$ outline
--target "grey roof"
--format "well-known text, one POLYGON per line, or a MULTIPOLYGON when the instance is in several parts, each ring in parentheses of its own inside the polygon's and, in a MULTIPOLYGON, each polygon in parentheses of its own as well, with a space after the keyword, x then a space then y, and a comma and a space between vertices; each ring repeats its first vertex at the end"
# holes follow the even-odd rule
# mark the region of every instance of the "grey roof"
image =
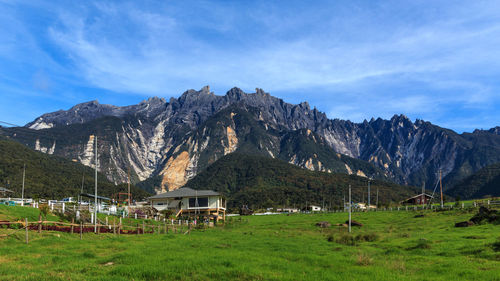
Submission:
MULTIPOLYGON (((79 195, 81 195, 81 196, 89 198, 95 198, 95 196, 93 194, 83 193, 79 195)), ((101 196, 99 196, 98 194, 97 199, 110 201, 111 199, 107 197, 101 196)))
POLYGON ((220 193, 210 190, 196 190, 189 188, 185 187, 187 188, 180 188, 169 192, 158 194, 148 198, 149 199, 171 198, 182 197, 186 197, 207 196, 216 196, 221 195, 220 193))
POLYGON ((0 187, 0 192, 13 192, 13 191, 3 187, 0 187))

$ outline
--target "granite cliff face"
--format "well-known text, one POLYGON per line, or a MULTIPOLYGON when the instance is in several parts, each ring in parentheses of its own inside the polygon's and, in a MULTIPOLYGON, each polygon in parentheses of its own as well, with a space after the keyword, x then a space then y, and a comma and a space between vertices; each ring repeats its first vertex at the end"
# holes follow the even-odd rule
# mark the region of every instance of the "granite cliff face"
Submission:
POLYGON ((126 180, 129 164, 135 182, 152 179, 157 192, 175 189, 221 157, 235 151, 277 158, 311 170, 350 173, 370 177, 388 177, 399 183, 433 187, 440 168, 448 186, 487 165, 500 161, 500 135, 497 127, 487 131, 477 130, 472 133, 459 134, 421 120, 413 122, 403 115, 396 115, 389 120, 374 119, 360 123, 328 118, 316 109, 311 109, 307 102, 294 105, 272 96, 260 89, 250 95, 235 87, 222 96, 215 95, 207 86, 199 91, 189 90, 176 99, 151 98, 136 105, 121 107, 100 104, 96 101, 80 104, 68 110, 45 114, 22 128, 3 129, 10 136, 40 151, 70 158, 89 166, 93 165, 93 137, 98 135, 99 168, 111 180, 118 183, 126 180))

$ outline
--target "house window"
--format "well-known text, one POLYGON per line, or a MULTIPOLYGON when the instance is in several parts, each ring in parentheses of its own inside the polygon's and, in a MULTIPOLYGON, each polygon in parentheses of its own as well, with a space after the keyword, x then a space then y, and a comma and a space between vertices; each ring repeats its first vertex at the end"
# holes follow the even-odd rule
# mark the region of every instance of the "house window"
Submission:
POLYGON ((208 207, 208 197, 200 197, 196 198, 189 198, 189 208, 202 207, 208 207), (196 205, 196 201, 197 199, 197 203, 196 205))

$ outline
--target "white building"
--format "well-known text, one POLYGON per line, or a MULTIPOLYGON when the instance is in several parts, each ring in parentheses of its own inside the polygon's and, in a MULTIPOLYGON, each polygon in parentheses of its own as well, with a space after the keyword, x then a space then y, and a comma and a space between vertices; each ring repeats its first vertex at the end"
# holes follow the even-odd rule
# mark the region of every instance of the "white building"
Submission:
POLYGON ((321 207, 320 206, 316 206, 312 205, 310 207, 311 211, 315 212, 316 211, 321 211, 321 207))
POLYGON ((201 215, 214 216, 218 219, 225 219, 226 204, 226 200, 220 193, 209 190, 196 190, 189 188, 180 188, 172 191, 156 195, 148 198, 151 207, 153 207, 159 211, 168 209, 173 210, 176 216, 185 215, 191 216, 197 214, 201 215))

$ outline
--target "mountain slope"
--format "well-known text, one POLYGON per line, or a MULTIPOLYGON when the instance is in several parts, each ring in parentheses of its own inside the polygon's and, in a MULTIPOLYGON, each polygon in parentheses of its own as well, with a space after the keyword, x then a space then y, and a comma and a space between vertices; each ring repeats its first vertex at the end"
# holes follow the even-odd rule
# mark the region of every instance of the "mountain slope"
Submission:
MULTIPOLYGON (((77 197, 81 190, 82 180, 82 175, 84 175, 84 193, 94 193, 94 170, 79 163, 76 163, 63 158, 45 154, 40 152, 34 151, 16 142, 4 138, 0 138, 0 184, 16 192, 13 196, 21 196, 22 183, 23 165, 26 164, 25 192, 25 197, 57 199, 70 196, 77 197)), ((104 196, 111 196, 118 192, 126 192, 128 187, 124 184, 117 186, 107 180, 104 175, 98 173, 98 194, 104 196)), ((131 190, 133 197, 139 199, 149 195, 144 191, 132 185, 131 190)))
POLYGON ((307 103, 289 104, 258 89, 252 94, 248 94, 237 88, 230 89, 224 96, 215 95, 207 86, 199 91, 189 90, 176 99, 172 97, 168 102, 158 98, 152 98, 137 105, 118 107, 91 102, 77 105, 69 110, 45 114, 28 124, 26 128, 13 128, 3 131, 7 135, 38 150, 77 160, 86 165, 93 154, 89 147, 95 134, 103 141, 99 147, 109 155, 102 158, 100 167, 109 179, 115 182, 123 182, 126 178, 126 169, 130 162, 135 183, 162 174, 162 190, 177 188, 220 157, 238 150, 242 152, 264 154, 315 170, 328 171, 339 171, 341 165, 329 162, 338 154, 346 172, 370 174, 363 169, 351 167, 353 159, 367 161, 378 168, 373 174, 379 173, 403 184, 434 186, 438 176, 438 170, 442 169, 446 188, 483 167, 500 161, 500 137, 497 127, 487 131, 476 130, 472 133, 459 134, 421 120, 413 122, 403 115, 396 115, 389 120, 374 119, 360 123, 327 118, 325 114, 309 107, 307 103), (28 127, 41 129, 27 133, 28 127), (309 144, 300 140, 306 135, 309 144))
MULTIPOLYGON (((354 202, 367 199, 367 179, 359 176, 334 173, 328 173, 312 171, 295 166, 279 160, 266 157, 241 154, 236 152, 223 157, 189 181, 185 186, 195 189, 207 189, 220 191, 228 197, 229 208, 240 207, 244 204, 248 204, 253 208, 284 206, 305 206, 306 203, 320 205, 342 206, 343 198, 351 184, 354 202)), ((375 204, 376 192, 378 188, 380 201, 384 204, 395 202, 407 197, 412 196, 417 192, 415 189, 379 180, 374 180, 371 185, 371 202, 375 204)))
POLYGON ((477 172, 470 176, 462 180, 447 192, 454 197, 459 197, 462 199, 470 199, 481 198, 485 196, 489 196, 500 197, 500 162, 483 168, 477 172))

